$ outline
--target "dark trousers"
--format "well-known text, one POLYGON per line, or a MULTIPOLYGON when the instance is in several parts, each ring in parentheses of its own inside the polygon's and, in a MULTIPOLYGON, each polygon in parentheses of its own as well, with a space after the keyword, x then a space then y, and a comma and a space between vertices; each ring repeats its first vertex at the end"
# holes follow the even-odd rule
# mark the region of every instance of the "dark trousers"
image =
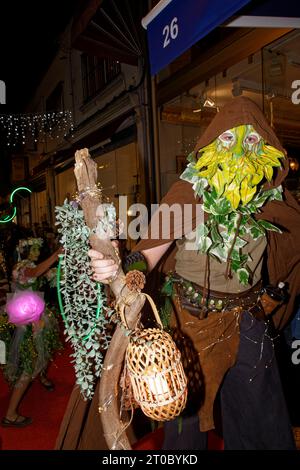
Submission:
MULTIPOLYGON (((239 450, 286 450, 295 449, 295 445, 291 426, 271 339, 268 336, 265 323, 254 318, 247 312, 243 312, 240 327, 240 341, 236 364, 227 373, 220 389, 222 424, 225 450, 239 450)), ((207 433, 200 432, 198 415, 180 417, 182 421, 181 425, 175 420, 165 423, 165 438, 163 446, 163 450, 204 450, 207 446, 207 433)))

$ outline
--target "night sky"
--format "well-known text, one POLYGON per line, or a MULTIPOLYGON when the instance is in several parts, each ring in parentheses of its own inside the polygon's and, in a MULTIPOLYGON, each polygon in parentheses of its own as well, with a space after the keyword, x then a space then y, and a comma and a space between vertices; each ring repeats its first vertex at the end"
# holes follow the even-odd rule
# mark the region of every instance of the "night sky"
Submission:
POLYGON ((21 112, 24 106, 28 102, 41 78, 47 69, 59 45, 59 35, 63 31, 77 6, 77 0, 48 0, 38 1, 29 0, 25 1, 1 1, 0 14, 1 19, 0 36, 1 51, 0 70, 0 79, 5 81, 7 94, 6 105, 0 105, 0 113, 11 112, 21 112))
MULTIPOLYGON (((1 57, 0 64, 0 79, 6 83, 6 104, 0 104, 0 114, 13 113, 23 113, 35 90, 55 55, 59 47, 60 36, 78 7, 80 0, 43 0, 9 1, 1 1, 0 12, 1 23, 0 30, 1 57)), ((4 196, 11 190, 8 176, 10 172, 10 154, 6 145, 1 137, 0 129, 0 196, 4 196)))

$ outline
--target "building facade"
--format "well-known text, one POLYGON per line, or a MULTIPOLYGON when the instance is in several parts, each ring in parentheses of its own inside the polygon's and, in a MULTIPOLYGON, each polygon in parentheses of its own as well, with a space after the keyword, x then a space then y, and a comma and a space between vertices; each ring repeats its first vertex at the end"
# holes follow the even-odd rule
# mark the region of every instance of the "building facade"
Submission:
POLYGON ((128 2, 131 10, 126 9, 121 1, 100 1, 91 1, 92 7, 84 9, 69 25, 61 41, 60 50, 40 85, 30 106, 30 112, 71 110, 74 129, 61 139, 43 139, 33 149, 27 148, 25 153, 29 169, 29 184, 33 190, 30 201, 23 199, 20 214, 21 223, 27 225, 46 220, 53 225, 55 206, 76 193, 73 170, 75 150, 87 147, 98 165, 99 179, 107 196, 118 206, 118 195, 127 195, 128 203, 141 202, 148 204, 159 201, 181 174, 187 162, 186 158, 193 149, 197 140, 219 109, 235 96, 248 96, 261 107, 284 145, 291 160, 290 186, 296 193, 298 189, 299 171, 298 156, 300 148, 299 130, 300 120, 300 105, 294 100, 300 67, 300 30, 289 27, 218 27, 191 47, 154 76, 149 77, 148 56, 140 20, 157 2, 139 2, 139 10, 133 0, 128 2), (118 5, 119 11, 112 10, 112 4, 118 5))
MULTIPOLYGON (((32 191, 30 197, 21 199, 18 214, 18 222, 26 226, 31 226, 45 222, 53 227, 55 220, 55 206, 62 204, 64 200, 72 198, 76 192, 76 184, 74 176, 74 155, 77 149, 88 148, 98 167, 98 179, 105 195, 118 206, 118 195, 127 195, 128 205, 138 202, 149 203, 153 197, 151 186, 152 182, 151 163, 151 129, 149 109, 149 86, 147 78, 143 40, 144 35, 140 22, 144 9, 135 9, 136 18, 131 11, 126 13, 136 25, 136 32, 131 32, 128 23, 124 24, 116 13, 111 11, 110 2, 93 2, 94 7, 93 11, 84 9, 70 23, 60 41, 60 49, 36 91, 26 112, 49 114, 69 111, 72 115, 72 128, 62 135, 54 129, 25 145, 24 155, 14 157, 15 167, 18 159, 26 162, 28 177, 24 179, 13 170, 12 177, 14 184, 26 182, 32 191), (103 18, 115 25, 120 37, 116 33, 114 38, 117 45, 113 48, 108 24, 104 34, 102 22, 103 18), (119 44, 123 36, 124 49, 119 44)), ((126 19, 125 13, 120 10, 122 17, 126 19)), ((120 9, 123 2, 119 2, 120 9)))

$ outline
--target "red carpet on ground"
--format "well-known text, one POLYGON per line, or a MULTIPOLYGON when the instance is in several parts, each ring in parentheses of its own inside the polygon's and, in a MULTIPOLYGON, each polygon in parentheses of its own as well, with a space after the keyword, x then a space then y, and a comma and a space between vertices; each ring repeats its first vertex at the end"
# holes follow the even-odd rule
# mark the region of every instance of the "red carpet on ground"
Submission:
MULTIPOLYGON (((64 350, 58 352, 50 364, 48 371, 48 377, 55 385, 55 390, 51 392, 46 390, 40 383, 38 379, 34 380, 23 399, 19 410, 22 415, 32 417, 34 423, 24 428, 4 428, 0 426, 0 450, 53 450, 59 429, 75 380, 74 370, 70 362, 71 347, 67 345, 64 350)), ((4 380, 2 371, 0 371, 0 416, 3 417, 7 408, 10 395, 8 386, 4 380)))
MULTIPOLYGON (((74 370, 70 362, 71 347, 67 344, 65 349, 56 354, 55 358, 50 364, 48 371, 48 376, 55 385, 55 390, 52 392, 47 391, 40 383, 38 379, 34 381, 26 393, 19 410, 22 415, 32 417, 34 423, 24 428, 4 428, 0 426, 0 450, 53 450, 62 419, 75 381, 75 377, 74 370)), ((161 449, 163 438, 163 427, 147 435, 134 444, 133 450, 154 450, 161 449)), ((4 380, 2 371, 0 369, 0 417, 2 418, 5 414, 10 395, 8 386, 4 380)), ((208 441, 208 449, 213 450, 223 450, 223 440, 211 431, 208 441)))

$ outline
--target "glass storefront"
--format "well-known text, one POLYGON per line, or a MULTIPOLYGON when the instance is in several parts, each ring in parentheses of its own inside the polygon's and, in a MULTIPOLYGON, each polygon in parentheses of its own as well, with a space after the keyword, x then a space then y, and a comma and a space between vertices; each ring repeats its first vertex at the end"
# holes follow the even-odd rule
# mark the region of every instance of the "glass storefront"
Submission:
POLYGON ((172 183, 176 181, 186 163, 186 157, 193 149, 198 139, 218 111, 222 107, 235 96, 246 96, 253 100, 264 112, 286 150, 290 159, 290 172, 287 182, 288 186, 296 194, 299 187, 300 132, 300 104, 294 103, 292 99, 296 94, 296 89, 292 87, 294 82, 300 79, 300 30, 294 30, 233 66, 197 85, 162 106, 160 117, 160 142, 162 193, 166 193, 172 183))
POLYGON ((300 173, 299 169, 300 155, 300 31, 296 30, 271 44, 263 49, 263 71, 264 111, 287 152, 290 162, 290 170, 288 178, 286 182, 287 186, 300 202, 300 173))

